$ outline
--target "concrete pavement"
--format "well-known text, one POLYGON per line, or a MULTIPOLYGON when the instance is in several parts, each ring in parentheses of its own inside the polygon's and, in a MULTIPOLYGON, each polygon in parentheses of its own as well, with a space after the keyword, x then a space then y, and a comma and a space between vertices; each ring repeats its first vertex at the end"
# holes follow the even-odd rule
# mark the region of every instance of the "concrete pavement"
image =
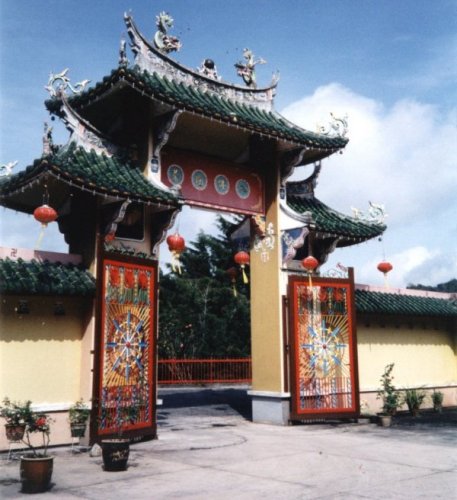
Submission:
MULTIPOLYGON (((87 453, 73 454, 69 448, 54 449, 55 458, 52 490, 40 496, 61 499, 167 499, 172 498, 221 499, 231 498, 250 499, 264 498, 269 499, 416 499, 457 498, 457 411, 440 420, 425 416, 417 419, 399 418, 396 425, 387 430, 365 421, 361 423, 296 425, 287 427, 253 424, 247 420, 249 405, 243 391, 230 388, 204 389, 170 390, 160 391, 164 403, 158 415, 159 440, 132 445, 128 471, 122 472, 103 472, 101 458, 91 458, 87 453)), ((0 498, 21 498, 18 461, 7 462, 3 456, 0 465, 0 498)))

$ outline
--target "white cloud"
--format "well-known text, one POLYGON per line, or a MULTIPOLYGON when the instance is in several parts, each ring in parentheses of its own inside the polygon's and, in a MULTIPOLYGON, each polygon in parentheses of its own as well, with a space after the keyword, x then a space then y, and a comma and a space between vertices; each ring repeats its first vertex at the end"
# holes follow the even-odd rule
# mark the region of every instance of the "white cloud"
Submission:
MULTIPOLYGON (((348 115, 350 141, 342 155, 334 155, 324 162, 316 193, 318 198, 334 208, 348 214, 353 206, 365 211, 369 201, 384 204, 388 215, 386 221, 388 228, 384 238, 389 261, 395 261, 391 279, 398 286, 404 286, 413 281, 417 283, 428 280, 431 285, 457 277, 455 261, 457 242, 455 231, 457 211, 457 178, 455 109, 444 115, 434 106, 407 99, 401 100, 388 108, 378 101, 357 94, 336 83, 317 88, 314 93, 287 107, 282 112, 287 118, 309 130, 315 130, 316 123, 324 121, 331 111, 337 116, 348 115)), ((357 266, 356 275, 359 281, 379 283, 376 266, 381 259, 375 243, 351 250, 358 260, 347 263, 357 266)), ((343 257, 351 261, 350 250, 337 250, 328 263, 333 265, 343 257)))

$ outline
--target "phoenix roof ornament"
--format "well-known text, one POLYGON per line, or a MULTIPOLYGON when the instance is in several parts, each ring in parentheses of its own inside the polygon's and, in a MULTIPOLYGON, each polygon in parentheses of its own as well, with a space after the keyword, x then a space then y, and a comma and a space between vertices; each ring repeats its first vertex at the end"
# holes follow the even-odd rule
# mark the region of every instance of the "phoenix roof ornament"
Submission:
POLYGON ((174 51, 179 51, 182 45, 178 38, 167 34, 168 29, 173 27, 173 23, 174 21, 170 14, 165 12, 161 12, 156 18, 156 23, 158 30, 154 36, 154 42, 155 46, 159 51, 167 54, 174 51))
POLYGON ((255 70, 255 66, 259 64, 265 64, 267 61, 262 58, 255 59, 253 52, 249 48, 244 48, 243 55, 246 61, 245 63, 241 61, 235 64, 237 71, 238 76, 242 77, 243 80, 248 87, 255 88, 257 87, 255 70))

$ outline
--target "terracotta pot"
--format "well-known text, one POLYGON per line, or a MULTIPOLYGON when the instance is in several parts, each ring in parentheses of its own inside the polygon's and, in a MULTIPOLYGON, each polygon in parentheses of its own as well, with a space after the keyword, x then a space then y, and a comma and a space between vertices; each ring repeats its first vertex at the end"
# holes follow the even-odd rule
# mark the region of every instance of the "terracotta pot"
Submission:
POLYGON ((82 424, 71 424, 70 427, 71 433, 71 437, 76 437, 80 438, 85 436, 86 424, 84 423, 82 424))
POLYGON ((25 429, 25 424, 6 424, 5 427, 6 436, 8 441, 12 442, 16 442, 21 441, 24 435, 25 429))
POLYGON ((379 415, 379 422, 382 427, 390 427, 391 425, 392 416, 390 415, 379 415))
POLYGON ((121 471, 126 470, 129 454, 129 439, 108 439, 101 442, 103 462, 105 471, 121 471))
POLYGON ((53 470, 53 461, 54 457, 44 456, 46 457, 40 457, 22 456, 20 463, 20 475, 22 486, 22 492, 27 493, 38 493, 47 491, 49 488, 53 470))

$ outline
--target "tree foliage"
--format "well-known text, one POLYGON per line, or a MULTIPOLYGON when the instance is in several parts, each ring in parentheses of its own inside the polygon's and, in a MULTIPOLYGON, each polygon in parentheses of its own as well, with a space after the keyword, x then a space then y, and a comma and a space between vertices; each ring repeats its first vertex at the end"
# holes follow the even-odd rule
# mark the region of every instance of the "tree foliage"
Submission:
POLYGON ((234 294, 231 279, 226 270, 234 266, 233 257, 234 250, 228 235, 239 220, 232 221, 219 217, 217 223, 220 235, 214 236, 200 232, 195 241, 191 242, 181 256, 182 274, 172 272, 161 273, 160 282, 159 311, 159 358, 198 358, 223 356, 230 357, 246 356, 250 354, 250 326, 249 287, 243 284, 239 275, 236 281, 236 297, 234 294))
POLYGON ((443 292, 452 293, 457 293, 457 279, 452 279, 445 283, 438 284, 437 286, 428 286, 420 284, 410 284, 406 287, 409 289, 413 289, 431 291, 443 292))

